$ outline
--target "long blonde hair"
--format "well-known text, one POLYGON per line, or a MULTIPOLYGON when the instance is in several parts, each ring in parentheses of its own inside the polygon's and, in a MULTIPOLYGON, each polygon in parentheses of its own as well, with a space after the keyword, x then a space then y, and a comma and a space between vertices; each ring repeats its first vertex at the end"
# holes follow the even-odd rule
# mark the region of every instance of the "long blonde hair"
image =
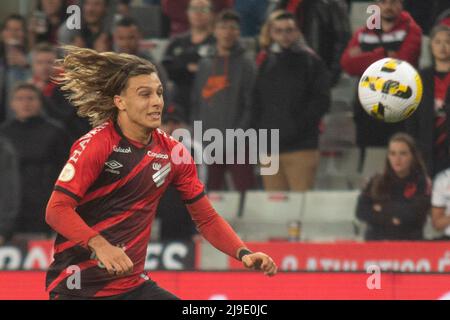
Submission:
POLYGON ((56 62, 56 67, 60 72, 53 80, 60 85, 62 90, 66 92, 66 96, 77 109, 77 114, 81 117, 87 117, 92 126, 97 126, 111 119, 115 119, 118 111, 113 100, 115 95, 119 94, 126 89, 129 78, 140 75, 156 73, 156 69, 154 65, 148 61, 133 55, 110 52, 99 53, 94 50, 69 46, 63 46, 62 48, 66 53, 65 57, 56 62))
POLYGON ((278 20, 280 17, 285 15, 289 12, 287 11, 282 9, 278 9, 278 10, 273 11, 268 17, 261 28, 261 29, 258 40, 259 40, 260 49, 267 49, 271 45, 273 41, 270 34, 270 30, 274 21, 278 20))

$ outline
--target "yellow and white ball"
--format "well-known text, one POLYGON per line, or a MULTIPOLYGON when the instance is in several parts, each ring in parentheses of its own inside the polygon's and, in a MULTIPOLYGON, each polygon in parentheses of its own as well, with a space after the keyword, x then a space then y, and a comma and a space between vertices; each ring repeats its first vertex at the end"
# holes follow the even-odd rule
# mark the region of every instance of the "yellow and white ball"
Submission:
POLYGON ((406 119, 416 110, 422 98, 423 88, 420 76, 416 69, 407 62, 401 60, 390 58, 385 58, 377 61, 367 68, 360 80, 358 87, 358 94, 361 104, 366 112, 374 118, 390 123, 398 122, 406 119))

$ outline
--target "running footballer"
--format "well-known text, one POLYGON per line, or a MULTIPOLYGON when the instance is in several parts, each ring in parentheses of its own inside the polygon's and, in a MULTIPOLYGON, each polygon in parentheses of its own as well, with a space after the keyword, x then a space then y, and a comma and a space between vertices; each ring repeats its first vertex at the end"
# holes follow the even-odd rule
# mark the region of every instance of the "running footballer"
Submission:
POLYGON ((149 62, 132 55, 111 53, 103 53, 69 46, 65 48, 67 55, 58 64, 62 71, 57 80, 65 90, 81 116, 88 117, 94 129, 74 143, 68 160, 57 181, 47 207, 46 222, 58 233, 54 247, 54 260, 47 273, 46 286, 51 299, 178 299, 175 295, 159 287, 144 271, 145 258, 153 221, 159 201, 167 187, 172 184, 179 190, 191 216, 201 234, 219 250, 243 262, 246 267, 259 269, 269 276, 276 274, 277 268, 272 259, 264 253, 251 253, 228 224, 213 208, 204 192, 204 187, 197 177, 196 166, 188 152, 181 144, 159 129, 163 107, 163 89, 155 67, 149 62), (81 288, 72 288, 67 285, 67 278, 73 274, 70 270, 80 270, 81 288))

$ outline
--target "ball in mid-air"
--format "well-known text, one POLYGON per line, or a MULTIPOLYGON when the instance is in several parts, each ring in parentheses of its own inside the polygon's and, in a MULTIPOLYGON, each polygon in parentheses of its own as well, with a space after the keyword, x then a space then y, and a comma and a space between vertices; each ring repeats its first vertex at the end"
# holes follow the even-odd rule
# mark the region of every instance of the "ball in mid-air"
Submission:
POLYGON ((398 122, 406 119, 416 110, 422 98, 423 88, 420 76, 416 69, 407 62, 401 60, 390 58, 385 58, 375 62, 367 68, 359 82, 358 89, 358 94, 361 104, 366 112, 374 118, 390 123, 398 122))

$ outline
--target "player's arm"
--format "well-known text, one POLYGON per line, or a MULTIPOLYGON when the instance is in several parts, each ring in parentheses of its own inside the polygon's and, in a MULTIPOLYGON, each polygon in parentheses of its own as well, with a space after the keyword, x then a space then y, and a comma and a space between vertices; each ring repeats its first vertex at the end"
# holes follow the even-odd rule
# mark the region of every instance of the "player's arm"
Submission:
POLYGON ((177 143, 172 150, 172 160, 175 173, 172 182, 181 194, 183 199, 190 214, 199 231, 214 247, 232 257, 241 260, 247 268, 251 268, 260 269, 270 276, 275 274, 277 270, 276 265, 270 257, 263 253, 254 253, 250 252, 228 223, 215 211, 208 198, 204 193, 204 186, 198 178, 195 163, 187 150, 181 143, 177 143))
POLYGON ((215 210, 211 204, 207 196, 204 195, 193 203, 187 204, 187 208, 192 218, 200 232, 206 240, 219 250, 243 262, 244 266, 247 268, 262 270, 265 274, 270 276, 275 275, 277 271, 277 267, 273 260, 267 255, 261 252, 253 253, 247 248, 231 227, 215 210))
POLYGON ((48 203, 46 213, 46 222, 57 232, 72 242, 89 249, 95 252, 97 259, 102 262, 109 273, 120 275, 132 272, 133 268, 133 264, 123 250, 112 245, 96 231, 88 226, 75 210, 77 202, 74 198, 59 191, 54 191, 48 203))
POLYGON ((103 169, 105 160, 108 156, 109 152, 107 145, 103 143, 97 144, 88 140, 79 139, 73 146, 71 152, 71 156, 61 173, 56 183, 54 192, 53 192, 47 205, 46 214, 46 221, 56 232, 64 237, 71 242, 91 250, 95 253, 98 260, 103 263, 109 273, 124 274, 132 271, 133 264, 122 249, 112 245, 95 230, 89 226, 80 216, 75 209, 89 188, 95 181, 103 169))

